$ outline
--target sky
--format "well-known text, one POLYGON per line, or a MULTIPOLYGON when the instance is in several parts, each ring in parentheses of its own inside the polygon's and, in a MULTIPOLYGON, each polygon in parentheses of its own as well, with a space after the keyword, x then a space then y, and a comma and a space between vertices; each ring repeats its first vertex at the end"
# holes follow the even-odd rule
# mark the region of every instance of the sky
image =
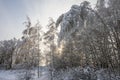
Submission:
MULTIPOLYGON (((57 18, 62 14, 68 11, 71 7, 71 6, 75 4, 80 5, 81 2, 85 0, 0 0, 0 40, 6 40, 14 38, 14 37, 18 39, 21 38, 22 34, 22 32, 25 28, 25 25, 23 24, 26 20, 26 16, 29 16, 32 22, 32 24, 34 24, 39 20, 41 25, 44 27, 47 25, 49 17, 51 17, 56 21, 57 18)), ((91 5, 95 5, 97 0, 86 0, 92 3, 91 4, 91 5)))

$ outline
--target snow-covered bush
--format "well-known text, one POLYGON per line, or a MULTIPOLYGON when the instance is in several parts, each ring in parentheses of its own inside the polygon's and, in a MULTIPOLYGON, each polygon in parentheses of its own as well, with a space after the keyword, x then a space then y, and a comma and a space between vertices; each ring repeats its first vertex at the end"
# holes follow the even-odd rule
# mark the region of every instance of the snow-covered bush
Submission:
POLYGON ((54 80, 120 80, 120 76, 117 76, 118 74, 117 75, 112 72, 108 71, 110 70, 105 69, 101 69, 97 70, 88 66, 83 68, 81 67, 73 68, 69 68, 65 70, 55 71, 54 74, 55 72, 54 76, 54 80))
POLYGON ((17 80, 34 80, 34 79, 35 74, 31 71, 33 70, 25 70, 21 72, 20 72, 18 76, 17 75, 17 80))

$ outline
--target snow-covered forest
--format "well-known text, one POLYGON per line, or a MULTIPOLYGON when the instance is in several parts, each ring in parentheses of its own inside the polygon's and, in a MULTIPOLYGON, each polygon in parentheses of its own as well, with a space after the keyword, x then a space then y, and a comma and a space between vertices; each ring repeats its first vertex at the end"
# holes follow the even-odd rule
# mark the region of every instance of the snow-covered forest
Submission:
POLYGON ((78 5, 72 5, 70 9, 70 10, 63 14, 59 15, 58 19, 56 21, 52 18, 49 18, 49 20, 47 26, 42 26, 38 20, 34 26, 32 23, 30 17, 27 17, 25 23, 24 21, 25 30, 21 32, 23 34, 20 39, 12 38, 14 39, 0 41, 0 80, 120 80, 120 0, 97 0, 97 2, 94 7, 92 7, 90 2, 88 1, 84 1, 82 2, 78 5), (45 31, 43 30, 46 29, 45 31))

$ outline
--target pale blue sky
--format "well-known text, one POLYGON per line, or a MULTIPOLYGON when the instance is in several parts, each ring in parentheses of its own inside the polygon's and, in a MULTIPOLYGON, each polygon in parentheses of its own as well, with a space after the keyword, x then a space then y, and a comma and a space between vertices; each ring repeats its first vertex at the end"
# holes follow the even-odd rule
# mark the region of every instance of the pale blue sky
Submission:
MULTIPOLYGON (((78 5, 83 1, 85 0, 0 0, 0 40, 12 39, 13 37, 20 38, 22 36, 22 32, 25 28, 23 24, 23 21, 24 23, 26 19, 26 15, 28 15, 30 17, 33 24, 38 20, 40 21, 41 25, 46 26, 48 22, 48 18, 51 17, 55 20, 59 17, 60 14, 64 13, 69 10, 72 5, 74 4, 78 4, 78 5)), ((92 5, 96 3, 97 0, 87 0, 89 1, 93 4, 92 5)))

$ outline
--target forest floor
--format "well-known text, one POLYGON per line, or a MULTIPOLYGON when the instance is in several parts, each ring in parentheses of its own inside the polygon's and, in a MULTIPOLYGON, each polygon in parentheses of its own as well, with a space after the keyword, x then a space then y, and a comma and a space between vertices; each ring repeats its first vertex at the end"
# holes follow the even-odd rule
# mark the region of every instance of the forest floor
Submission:
POLYGON ((16 78, 18 74, 17 72, 19 71, 15 70, 0 70, 0 80, 16 80, 16 78), (17 73, 17 74, 16 75, 16 73, 17 73))
MULTIPOLYGON (((26 74, 26 70, 0 70, 0 80, 24 80, 26 77, 25 72, 26 74)), ((32 75, 33 80, 49 80, 49 73, 45 71, 43 71, 40 73, 40 77, 38 78, 37 70, 32 70, 32 73, 29 74, 29 71, 27 77, 31 76, 32 75)))
MULTIPOLYGON (((120 76, 116 74, 116 75, 112 72, 110 72, 106 69, 95 70, 91 68, 87 67, 88 68, 83 68, 77 67, 79 68, 70 68, 66 70, 62 70, 54 72, 56 73, 53 75, 57 77, 54 77, 54 80, 120 80, 120 76), (89 79, 90 78, 92 79, 89 79)), ((19 69, 21 70, 0 70, 0 80, 50 80, 50 76, 49 69, 44 68, 40 68, 40 75, 38 79, 38 69, 36 68, 32 70, 19 69), (28 79, 29 78, 31 79, 28 79)))

